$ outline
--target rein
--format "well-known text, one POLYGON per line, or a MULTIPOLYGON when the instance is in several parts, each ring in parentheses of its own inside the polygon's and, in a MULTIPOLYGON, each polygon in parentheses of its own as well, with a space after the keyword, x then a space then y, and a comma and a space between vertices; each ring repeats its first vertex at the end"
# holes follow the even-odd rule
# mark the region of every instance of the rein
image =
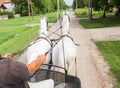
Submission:
POLYGON ((61 25, 57 30, 53 32, 51 31, 49 32, 52 32, 48 37, 52 35, 52 34, 56 34, 56 35, 60 36, 60 34, 55 33, 60 30, 62 27, 61 25))

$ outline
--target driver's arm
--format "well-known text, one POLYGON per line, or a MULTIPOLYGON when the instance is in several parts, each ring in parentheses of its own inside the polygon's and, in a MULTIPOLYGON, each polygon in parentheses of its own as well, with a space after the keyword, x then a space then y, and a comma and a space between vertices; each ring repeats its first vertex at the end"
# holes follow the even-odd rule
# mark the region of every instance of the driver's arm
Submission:
POLYGON ((39 68, 46 60, 46 55, 39 55, 36 60, 35 60, 29 64, 26 64, 27 67, 29 71, 29 73, 33 73, 34 72, 38 69, 39 69, 39 68))
MULTIPOLYGON (((28 69, 29 73, 32 73, 36 71, 46 60, 46 55, 39 55, 36 60, 35 60, 29 64, 26 64, 26 65, 28 69)), ((7 54, 6 54, 2 57, 7 58, 13 59, 14 57, 15 56, 9 53, 7 54)))

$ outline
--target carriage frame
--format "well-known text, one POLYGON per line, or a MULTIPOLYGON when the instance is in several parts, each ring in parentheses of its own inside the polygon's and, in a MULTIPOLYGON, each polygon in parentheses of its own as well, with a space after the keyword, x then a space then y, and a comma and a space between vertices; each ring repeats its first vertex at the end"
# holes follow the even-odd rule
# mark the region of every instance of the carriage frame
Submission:
POLYGON ((49 67, 50 66, 54 69, 49 69, 43 68, 38 69, 32 76, 31 74, 31 78, 35 78, 35 82, 37 82, 45 80, 50 79, 54 80, 54 87, 56 88, 56 86, 58 86, 62 84, 65 86, 62 88, 81 88, 81 82, 79 78, 75 76, 71 75, 68 75, 67 70, 65 68, 58 66, 57 66, 50 64, 43 64, 42 66, 49 67), (53 70, 56 68, 60 68, 58 69, 64 70, 64 72, 61 72, 53 70))

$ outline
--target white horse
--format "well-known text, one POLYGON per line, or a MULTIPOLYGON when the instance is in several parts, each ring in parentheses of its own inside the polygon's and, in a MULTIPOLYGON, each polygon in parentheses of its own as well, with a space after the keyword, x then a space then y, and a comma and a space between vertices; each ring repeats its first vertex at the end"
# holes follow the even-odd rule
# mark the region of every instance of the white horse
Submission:
MULTIPOLYGON (((32 45, 28 48, 27 52, 28 50, 27 55, 27 59, 28 63, 30 63, 37 58, 38 55, 45 54, 47 52, 48 52, 49 49, 51 49, 51 42, 49 38, 46 36, 48 35, 47 32, 47 18, 43 17, 42 19, 41 17, 40 26, 41 27, 39 32, 40 36, 38 38, 35 42, 32 43, 34 44, 30 44, 32 45)), ((50 60, 51 57, 49 52, 48 55, 47 55, 45 64, 47 64, 51 61, 50 60)))
POLYGON ((69 29, 69 22, 70 24, 69 20, 70 22, 69 17, 67 14, 64 14, 62 20, 62 35, 60 39, 56 45, 53 49, 52 54, 52 58, 53 64, 67 69, 68 70, 68 74, 70 70, 72 65, 74 65, 71 63, 73 63, 76 57, 76 55, 77 51, 76 46, 73 41, 73 39, 72 39, 70 34, 68 33, 69 29))

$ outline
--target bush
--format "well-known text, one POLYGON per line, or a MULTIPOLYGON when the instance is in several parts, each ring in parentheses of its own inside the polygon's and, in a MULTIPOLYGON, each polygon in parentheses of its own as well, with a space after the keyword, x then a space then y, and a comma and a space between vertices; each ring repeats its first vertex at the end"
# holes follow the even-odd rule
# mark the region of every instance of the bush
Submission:
POLYGON ((76 9, 75 12, 76 16, 77 14, 77 17, 87 17, 88 13, 88 9, 86 8, 84 9, 76 9))
POLYGON ((8 15, 8 18, 14 18, 14 16, 13 12, 9 12, 3 11, 5 12, 0 12, 0 15, 8 15))

